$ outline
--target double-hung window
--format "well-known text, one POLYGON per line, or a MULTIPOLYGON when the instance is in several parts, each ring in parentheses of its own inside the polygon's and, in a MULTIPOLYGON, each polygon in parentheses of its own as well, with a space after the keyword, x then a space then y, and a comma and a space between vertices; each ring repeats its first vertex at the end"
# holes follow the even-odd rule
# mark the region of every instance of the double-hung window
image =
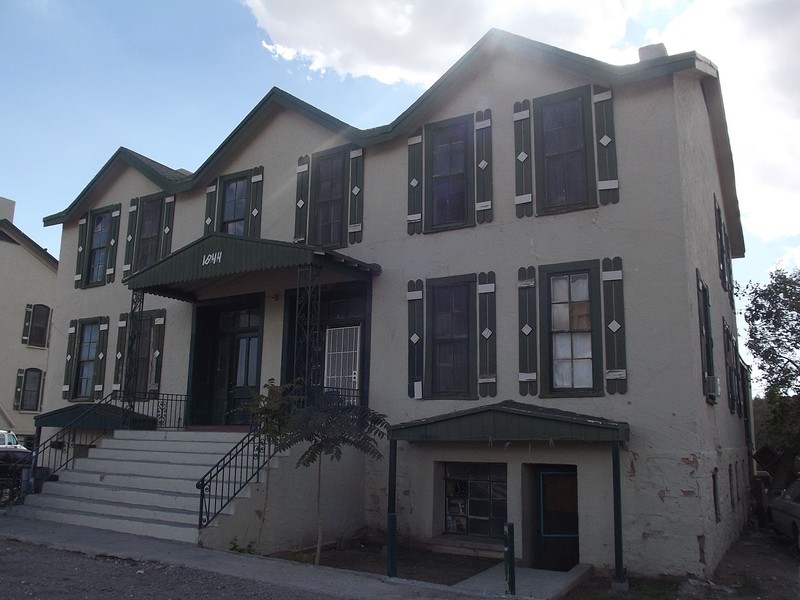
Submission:
POLYGON ((245 231, 245 221, 248 193, 248 177, 238 177, 236 178, 224 180, 222 186, 222 196, 220 210, 220 232, 227 233, 233 235, 243 236, 245 231))
POLYGON ((425 127, 426 181, 424 220, 424 228, 426 232, 475 225, 475 202, 472 164, 473 160, 473 132, 474 128, 472 115, 466 116, 430 124, 425 127))
POLYGON ((92 287, 112 282, 114 278, 117 241, 120 217, 120 205, 93 210, 79 220, 78 235, 78 251, 75 278, 75 287, 92 287))
POLYGON ((204 234, 219 232, 237 236, 260 237, 261 231, 261 217, 263 182, 263 167, 256 168, 225 175, 212 182, 206 189, 206 213, 204 234))
POLYGON ((63 399, 78 400, 100 399, 103 395, 103 383, 107 346, 108 325, 109 321, 107 317, 99 317, 90 319, 72 320, 69 327, 64 382, 62 393, 63 399))
POLYGON ((428 279, 427 284, 427 336, 425 377, 426 381, 426 397, 437 398, 477 398, 477 357, 476 288, 475 274, 437 279, 428 279))
POLYGON ((555 213, 597 206, 592 125, 592 103, 591 88, 588 86, 535 99, 533 103, 535 128, 534 141, 535 154, 537 213, 542 214, 555 213))
POLYGON ((322 153, 313 157, 313 168, 311 180, 311 201, 310 218, 311 242, 316 245, 331 247, 339 247, 343 245, 347 230, 346 203, 347 193, 345 187, 348 178, 346 168, 348 164, 346 149, 338 149, 331 152, 322 153))
POLYGON ((124 271, 138 271, 151 265, 168 255, 171 251, 171 244, 175 205, 175 196, 167 196, 161 194, 131 199, 129 210, 128 232, 124 267, 124 271))
POLYGON ((541 372, 543 384, 542 395, 593 395, 602 392, 603 372, 599 265, 597 261, 580 262, 540 267, 540 306, 541 310, 540 341, 543 350, 541 372))

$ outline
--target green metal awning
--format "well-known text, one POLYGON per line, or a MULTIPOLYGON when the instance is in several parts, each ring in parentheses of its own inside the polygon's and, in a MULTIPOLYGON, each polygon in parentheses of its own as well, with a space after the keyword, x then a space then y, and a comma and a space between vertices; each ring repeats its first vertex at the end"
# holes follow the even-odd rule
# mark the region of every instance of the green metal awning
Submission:
POLYGON ((388 433, 390 440, 402 440, 411 442, 436 441, 440 442, 533 441, 617 442, 629 440, 629 424, 612 420, 507 400, 499 403, 390 426, 388 433))
POLYGON ((158 262, 124 279, 130 289, 185 300, 195 300, 197 290, 202 288, 204 284, 248 273, 313 265, 346 273, 351 277, 368 279, 382 270, 379 265, 353 259, 337 252, 317 247, 273 240, 250 238, 219 233, 210 233, 184 247, 158 262))
POLYGON ((64 428, 80 420, 80 429, 124 429, 132 426, 138 429, 156 429, 156 418, 136 413, 132 415, 122 407, 112 405, 98 406, 94 403, 75 403, 75 404, 35 416, 34 421, 36 427, 47 427, 64 428))

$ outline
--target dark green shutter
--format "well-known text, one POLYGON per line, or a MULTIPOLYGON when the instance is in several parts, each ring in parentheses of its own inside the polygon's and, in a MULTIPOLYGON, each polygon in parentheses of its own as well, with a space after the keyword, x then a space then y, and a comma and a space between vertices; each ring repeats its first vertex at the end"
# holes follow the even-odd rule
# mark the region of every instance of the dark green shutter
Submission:
POLYGON ((27 345, 29 342, 30 332, 32 321, 33 305, 29 304, 26 304, 25 314, 23 326, 23 330, 21 338, 21 343, 27 345))
POLYGON ((518 318, 519 352, 519 392, 521 396, 529 395, 534 396, 538 393, 537 370, 537 344, 536 325, 537 321, 536 288, 536 279, 535 266, 518 268, 518 318))
POLYGON ((515 103, 513 116, 515 149, 515 196, 516 216, 520 218, 533 215, 533 153, 531 143, 531 105, 528 99, 515 103))
POLYGON ((723 224, 720 206, 717 201, 716 195, 714 195, 714 204, 715 222, 718 258, 718 270, 723 289, 727 291, 726 269, 725 250, 723 231, 723 224))
POLYGON ((408 199, 407 232, 410 235, 422 233, 423 186, 423 154, 422 131, 418 130, 416 134, 408 139, 408 199))
POLYGON ((162 370, 165 333, 165 325, 166 309, 161 309, 156 311, 153 317, 153 322, 151 335, 153 336, 153 350, 154 354, 152 363, 154 371, 152 378, 155 384, 155 389, 160 391, 160 381, 162 370))
POLYGON ((70 320, 69 324, 64 375, 64 380, 62 388, 62 399, 72 399, 72 386, 74 385, 75 371, 77 360, 77 349, 76 345, 78 322, 77 320, 70 320))
POLYGON ((204 234, 208 234, 215 231, 217 191, 218 182, 216 180, 206 187, 206 202, 204 228, 204 234))
POLYGON ((616 140, 614 130, 614 122, 612 104, 612 94, 610 89, 597 86, 593 86, 593 92, 596 158, 597 166, 597 179, 598 198, 601 205, 614 204, 619 203, 619 188, 616 151, 616 140))
POLYGON ((497 348, 496 333, 497 329, 496 318, 496 281, 494 272, 478 273, 478 357, 479 361, 478 380, 479 396, 484 397, 495 397, 497 393, 497 348))
POLYGON ((103 388, 106 362, 109 322, 109 317, 101 317, 99 325, 99 330, 94 372, 93 391, 93 399, 98 400, 103 398, 103 388))
POLYGON ((348 240, 349 244, 361 243, 363 237, 363 212, 364 190, 364 160, 362 147, 350 151, 350 199, 348 229, 348 240))
POLYGON ((732 334, 725 318, 722 318, 723 328, 724 354, 725 361, 727 394, 730 413, 735 415, 736 409, 736 376, 734 371, 733 340, 732 334))
POLYGON ((106 283, 112 283, 115 278, 117 248, 119 244, 119 234, 121 215, 121 203, 111 207, 110 237, 108 245, 106 267, 106 283))
POLYGON ((264 170, 263 166, 255 167, 250 176, 250 191, 249 208, 248 212, 245 216, 247 225, 246 235, 250 237, 257 238, 261 238, 261 219, 262 207, 263 185, 263 176, 264 170))
POLYGON ((407 291, 408 311, 408 397, 418 399, 422 398, 424 359, 424 318, 423 285, 422 280, 408 281, 407 291))
POLYGON ((493 208, 492 155, 492 133, 491 110, 476 112, 475 131, 475 144, 476 148, 475 155, 476 191, 475 206, 477 223, 487 223, 493 221, 493 208))
POLYGON ((164 199, 163 214, 163 227, 160 247, 159 260, 167 257, 171 252, 172 237, 174 222, 175 204, 176 198, 173 194, 164 199))
POLYGON ((117 332, 117 339, 115 359, 115 365, 114 376, 112 386, 113 391, 121 391, 124 380, 124 371, 126 355, 126 342, 128 327, 128 313, 121 313, 119 317, 117 332))
POLYGON ((604 258, 602 262, 602 278, 603 282, 605 351, 606 368, 605 375, 607 393, 612 394, 618 393, 625 394, 627 390, 626 352, 622 260, 619 256, 614 258, 604 258))
POLYGON ((135 258, 135 254, 137 242, 138 214, 139 198, 131 198, 128 211, 128 221, 123 269, 123 276, 130 274, 133 270, 133 263, 135 258))
POLYGON ((309 155, 298 157, 297 166, 297 181, 295 211, 295 224, 294 243, 306 243, 307 233, 307 225, 309 202, 309 172, 310 164, 309 155))
POLYGON ((82 288, 84 279, 84 270, 86 258, 88 253, 86 247, 88 243, 87 235, 88 229, 88 214, 86 214, 78 220, 78 226, 77 252, 76 261, 76 266, 74 280, 74 288, 82 288))
POLYGON ((23 369, 18 369, 16 378, 15 395, 14 393, 13 410, 17 411, 21 410, 22 396, 24 386, 25 370, 23 369))

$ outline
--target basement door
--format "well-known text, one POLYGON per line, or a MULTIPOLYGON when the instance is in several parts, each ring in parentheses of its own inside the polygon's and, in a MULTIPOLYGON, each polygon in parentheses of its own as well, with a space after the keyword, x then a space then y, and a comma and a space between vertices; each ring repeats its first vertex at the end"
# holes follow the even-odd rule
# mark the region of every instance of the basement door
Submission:
POLYGON ((577 471, 575 466, 563 465, 538 465, 535 471, 535 501, 533 525, 534 559, 533 567, 546 570, 567 571, 579 562, 578 508, 577 491, 577 471))
POLYGON ((345 396, 354 400, 358 400, 359 384, 360 345, 361 325, 341 327, 334 327, 326 329, 325 361, 324 384, 325 389, 336 388, 345 396))

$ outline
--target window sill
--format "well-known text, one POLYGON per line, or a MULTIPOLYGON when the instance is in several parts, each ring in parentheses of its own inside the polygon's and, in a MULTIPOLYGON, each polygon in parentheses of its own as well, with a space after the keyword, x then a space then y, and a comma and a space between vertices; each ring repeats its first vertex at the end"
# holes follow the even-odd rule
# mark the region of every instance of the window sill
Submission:
POLYGON ((431 396, 425 396, 424 394, 421 400, 426 401, 477 401, 480 399, 476 396, 459 396, 453 395, 431 396))
POLYGON ((588 391, 580 390, 566 390, 562 392, 544 391, 539 392, 539 398, 585 398, 604 397, 605 395, 604 390, 592 390, 588 391))
POLYGON ((589 204, 584 204, 561 207, 553 208, 549 208, 537 207, 537 211, 536 215, 537 217, 563 214, 573 212, 585 210, 589 210, 598 208, 597 203, 587 203, 589 204))
POLYGON ((434 226, 423 226, 423 234, 432 234, 441 232, 446 231, 462 229, 467 228, 474 227, 477 225, 473 222, 463 222, 465 223, 450 224, 446 225, 434 226))

